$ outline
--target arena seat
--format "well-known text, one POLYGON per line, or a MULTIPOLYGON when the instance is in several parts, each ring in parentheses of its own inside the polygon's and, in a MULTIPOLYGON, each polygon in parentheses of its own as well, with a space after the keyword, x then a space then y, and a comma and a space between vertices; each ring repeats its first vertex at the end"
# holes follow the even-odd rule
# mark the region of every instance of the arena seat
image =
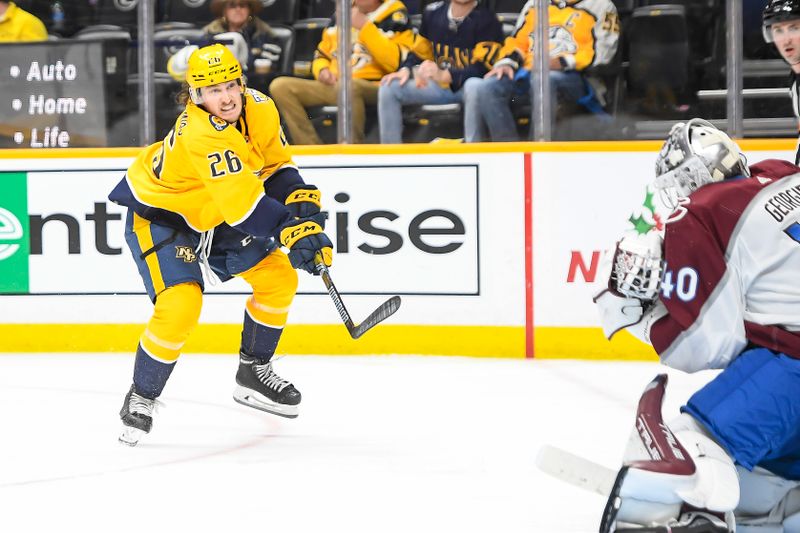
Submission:
POLYGON ((311 63, 313 59, 314 53, 320 41, 323 32, 332 21, 326 18, 301 19, 292 25, 295 33, 295 41, 293 67, 291 71, 295 76, 308 78, 312 78, 311 69, 311 63))
POLYGON ((257 16, 271 24, 274 22, 278 23, 291 24, 298 20, 299 16, 300 4, 298 0, 261 0, 263 8, 257 16))

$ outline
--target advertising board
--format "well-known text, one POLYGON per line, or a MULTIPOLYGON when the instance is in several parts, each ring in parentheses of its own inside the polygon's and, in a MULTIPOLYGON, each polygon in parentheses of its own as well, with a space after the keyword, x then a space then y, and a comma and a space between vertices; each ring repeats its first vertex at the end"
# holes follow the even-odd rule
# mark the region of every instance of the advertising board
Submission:
MULTIPOLYGON (((364 317, 389 295, 400 294, 404 303, 396 315, 359 341, 350 341, 319 279, 303 273, 281 347, 288 353, 418 353, 514 357, 653 358, 653 350, 623 333, 609 343, 602 337, 592 297, 602 255, 653 201, 646 193, 659 143, 607 143, 602 146, 519 145, 520 150, 473 152, 467 150, 410 152, 405 148, 299 154, 294 158, 306 180, 320 187, 329 217, 326 230, 335 244, 333 277, 353 317, 364 317)), ((123 239, 123 210, 105 199, 132 159, 104 157, 101 152, 95 157, 6 159, 0 181, 0 350, 129 350, 152 310, 123 239)), ((236 279, 226 284, 208 285, 200 326, 187 350, 233 352, 248 286, 236 279)), ((773 157, 792 159, 791 143, 742 143, 751 163, 773 157)))

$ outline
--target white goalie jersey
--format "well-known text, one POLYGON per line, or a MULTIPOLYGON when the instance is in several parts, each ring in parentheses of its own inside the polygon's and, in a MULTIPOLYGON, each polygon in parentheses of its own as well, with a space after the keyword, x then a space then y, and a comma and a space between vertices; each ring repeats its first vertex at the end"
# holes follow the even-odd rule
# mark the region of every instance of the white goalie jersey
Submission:
POLYGON ((800 168, 784 161, 768 160, 751 167, 751 177, 728 180, 707 185, 682 201, 665 224, 664 258, 665 264, 659 298, 643 319, 643 340, 652 344, 666 365, 689 372, 710 368, 725 368, 750 342, 800 359, 800 286, 795 278, 800 269, 800 168))
POLYGON ((798 121, 798 130, 799 134, 797 151, 795 157, 795 164, 800 165, 800 85, 798 82, 798 75, 792 72, 793 82, 790 89, 790 93, 792 101, 792 106, 794 114, 798 121))

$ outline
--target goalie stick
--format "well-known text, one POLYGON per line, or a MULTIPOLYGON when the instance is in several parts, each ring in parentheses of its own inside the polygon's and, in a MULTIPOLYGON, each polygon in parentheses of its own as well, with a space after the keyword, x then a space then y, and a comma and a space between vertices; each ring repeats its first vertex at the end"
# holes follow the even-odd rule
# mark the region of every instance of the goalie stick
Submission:
POLYGON ((369 330, 393 314, 400 308, 401 300, 399 296, 393 296, 378 307, 362 322, 356 325, 353 321, 342 300, 340 295, 333 282, 328 269, 318 252, 315 257, 315 266, 322 279, 333 302, 342 320, 350 335, 354 339, 358 339, 369 330))
POLYGON ((536 466, 545 473, 582 489, 605 496, 609 495, 614 487, 617 471, 611 469, 582 457, 578 456, 559 448, 549 445, 543 445, 536 457, 536 466))

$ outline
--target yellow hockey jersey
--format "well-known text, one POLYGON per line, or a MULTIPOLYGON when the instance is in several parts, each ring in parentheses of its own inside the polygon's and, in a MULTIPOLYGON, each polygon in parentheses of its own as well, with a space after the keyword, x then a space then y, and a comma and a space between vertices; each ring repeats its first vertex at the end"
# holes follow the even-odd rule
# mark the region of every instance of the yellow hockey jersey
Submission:
MULTIPOLYGON (((351 57, 352 73, 354 79, 380 80, 384 75, 397 70, 414 41, 414 34, 405 5, 400 0, 385 0, 378 9, 368 15, 369 20, 360 30, 352 29, 351 38, 353 50, 351 57)), ((337 48, 338 42, 338 26, 330 26, 324 30, 321 40, 315 52, 312 68, 313 78, 318 79, 320 71, 327 67, 334 74, 338 76, 337 48)))
POLYGON ((244 111, 237 124, 230 124, 190 102, 164 140, 143 149, 129 169, 126 176, 109 196, 112 201, 133 208, 136 213, 150 220, 175 225, 183 223, 197 232, 206 231, 224 222, 250 235, 270 237, 275 236, 281 224, 288 219, 288 211, 284 205, 287 187, 302 180, 288 152, 276 107, 271 99, 254 89, 246 89, 244 111))
MULTIPOLYGON (((561 57, 568 70, 583 70, 592 64, 605 64, 611 61, 616 51, 620 29, 617 11, 611 0, 586 0, 560 1, 552 0, 548 10, 549 22, 549 44, 551 57, 561 57)), ((533 62, 533 37, 536 26, 536 8, 534 0, 528 0, 521 12, 512 35, 506 38, 500 54, 503 63, 511 63, 517 68, 531 69, 533 62)))

